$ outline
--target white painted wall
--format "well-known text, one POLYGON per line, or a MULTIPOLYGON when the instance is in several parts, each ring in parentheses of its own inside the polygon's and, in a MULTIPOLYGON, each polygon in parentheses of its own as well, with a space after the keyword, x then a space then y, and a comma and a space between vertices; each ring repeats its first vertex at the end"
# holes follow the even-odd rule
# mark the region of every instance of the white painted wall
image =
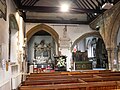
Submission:
POLYGON ((78 48, 77 49, 78 51, 85 52, 86 48, 85 49, 86 43, 85 39, 82 39, 77 45, 78 48))
MULTIPOLYGON (((12 0, 6 0, 7 6, 7 16, 6 14, 7 18, 6 21, 2 18, 0 18, 0 45, 3 45, 5 48, 3 52, 4 54, 3 59, 6 61, 8 61, 8 49, 9 45, 8 47, 9 43, 8 45, 9 41, 9 14, 14 14, 16 18, 17 22, 19 26, 19 29, 20 33, 19 31, 20 37, 19 41, 20 45, 19 46, 21 47, 23 42, 20 41, 23 41, 23 32, 22 34, 23 30, 23 20, 17 13, 16 15, 16 10, 13 3, 12 4, 12 0)), ((1 67, 0 65, 0 88, 2 88, 2 90, 7 90, 11 90, 11 78, 14 77, 10 74, 12 74, 11 71, 11 65, 8 66, 8 71, 6 71, 6 67, 2 68, 1 67), (5 85, 8 81, 7 87, 8 85, 9 89, 7 88, 8 89, 4 88, 6 87, 5 85)), ((20 74, 20 67, 18 63, 18 74, 20 74)), ((17 54, 16 57, 18 57, 17 54)))
MULTIPOLYGON (((82 35, 89 32, 93 32, 93 30, 88 26, 90 25, 82 25, 74 24, 76 25, 66 24, 48 24, 44 23, 54 29, 58 34, 61 38, 63 34, 63 30, 65 27, 65 25, 69 25, 67 27, 67 32, 68 36, 71 40, 73 42, 82 35)), ((42 24, 40 23, 26 23, 26 32, 30 31, 29 30, 37 25, 42 24)))

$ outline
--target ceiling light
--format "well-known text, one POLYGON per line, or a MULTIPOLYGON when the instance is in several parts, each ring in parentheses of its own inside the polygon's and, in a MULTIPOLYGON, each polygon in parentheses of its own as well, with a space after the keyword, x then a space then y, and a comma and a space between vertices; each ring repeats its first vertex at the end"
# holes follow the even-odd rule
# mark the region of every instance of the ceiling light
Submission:
POLYGON ((110 9, 113 5, 113 3, 106 2, 108 3, 103 4, 102 9, 110 9))
POLYGON ((95 17, 97 14, 98 13, 94 13, 95 17))
POLYGON ((69 12, 69 6, 66 4, 62 4, 61 7, 60 11, 61 9, 61 12, 69 12))

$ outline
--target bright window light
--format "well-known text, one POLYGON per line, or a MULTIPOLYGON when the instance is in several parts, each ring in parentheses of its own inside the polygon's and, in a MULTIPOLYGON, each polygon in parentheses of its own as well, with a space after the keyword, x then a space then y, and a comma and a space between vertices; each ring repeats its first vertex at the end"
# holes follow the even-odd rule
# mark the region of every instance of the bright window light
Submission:
POLYGON ((61 12, 69 12, 69 6, 66 4, 62 4, 61 7, 60 11, 61 9, 61 12))

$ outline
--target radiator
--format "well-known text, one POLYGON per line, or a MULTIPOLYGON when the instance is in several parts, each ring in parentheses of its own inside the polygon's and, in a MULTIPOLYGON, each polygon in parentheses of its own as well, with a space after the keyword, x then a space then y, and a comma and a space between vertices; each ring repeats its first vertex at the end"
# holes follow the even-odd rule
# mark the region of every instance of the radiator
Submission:
POLYGON ((19 74, 17 75, 12 77, 12 89, 14 89, 12 90, 17 89, 21 82, 21 74, 19 74))
POLYGON ((0 85, 0 90, 11 90, 11 85, 10 80, 9 80, 5 82, 1 84, 0 85))

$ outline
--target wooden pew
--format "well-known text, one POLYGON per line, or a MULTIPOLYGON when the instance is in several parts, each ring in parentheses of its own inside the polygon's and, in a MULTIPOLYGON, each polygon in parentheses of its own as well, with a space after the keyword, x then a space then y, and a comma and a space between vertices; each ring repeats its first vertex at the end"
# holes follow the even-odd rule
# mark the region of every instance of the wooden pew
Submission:
POLYGON ((80 83, 80 80, 76 79, 58 79, 60 80, 56 79, 52 79, 54 80, 34 80, 30 81, 32 80, 27 80, 22 84, 23 86, 34 85, 41 85, 54 84, 58 84, 71 83, 80 83))
POLYGON ((41 80, 39 79, 44 80, 58 79, 63 79, 76 78, 82 78, 93 77, 93 75, 61 75, 57 76, 35 76, 37 77, 33 76, 27 77, 26 80, 41 80))
POLYGON ((110 90, 117 89, 117 83, 114 81, 110 81, 108 82, 97 82, 83 83, 77 83, 63 84, 57 84, 45 85, 41 85, 33 86, 35 85, 31 86, 21 86, 19 90, 110 90))
POLYGON ((31 74, 28 76, 26 80, 20 88, 20 90, 111 90, 120 89, 120 79, 119 75, 120 77, 120 72, 112 72, 107 71, 103 72, 104 71, 97 72, 99 71, 92 72, 91 70, 91 73, 85 72, 80 73, 76 73, 76 74, 72 72, 72 73, 67 72, 63 72, 63 75, 62 72, 58 73, 60 72, 55 73, 55 76, 54 73, 48 73, 36 74, 38 73, 31 74))
POLYGON ((88 82, 98 82, 111 81, 120 81, 120 76, 112 76, 108 77, 100 77, 88 78, 81 78, 83 81, 88 82))
MULTIPOLYGON (((53 76, 66 75, 80 75, 93 74, 98 74, 107 73, 105 74, 109 73, 113 73, 109 70, 96 70, 92 71, 94 70, 90 70, 88 71, 76 72, 77 71, 67 72, 56 72, 42 73, 30 73, 32 74, 28 75, 28 77, 31 76, 36 76, 34 77, 39 76, 53 76)), ((118 73, 118 72, 117 71, 117 73, 118 73)))

